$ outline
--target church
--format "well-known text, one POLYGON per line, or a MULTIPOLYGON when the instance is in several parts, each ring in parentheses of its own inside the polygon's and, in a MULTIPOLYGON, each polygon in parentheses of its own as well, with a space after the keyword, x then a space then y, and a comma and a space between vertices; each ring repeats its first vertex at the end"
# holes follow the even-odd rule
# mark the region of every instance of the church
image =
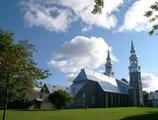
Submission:
POLYGON ((83 68, 73 81, 73 83, 70 87, 70 92, 71 94, 74 98, 74 107, 77 108, 82 108, 86 107, 91 108, 104 108, 113 107, 134 106, 138 106, 143 104, 143 96, 142 89, 141 74, 140 67, 138 64, 138 60, 136 52, 132 41, 131 43, 131 47, 129 61, 130 59, 129 72, 129 81, 128 83, 126 79, 123 79, 119 80, 114 77, 114 74, 111 60, 109 50, 107 57, 105 67, 105 71, 104 73, 100 73, 86 69, 83 68))

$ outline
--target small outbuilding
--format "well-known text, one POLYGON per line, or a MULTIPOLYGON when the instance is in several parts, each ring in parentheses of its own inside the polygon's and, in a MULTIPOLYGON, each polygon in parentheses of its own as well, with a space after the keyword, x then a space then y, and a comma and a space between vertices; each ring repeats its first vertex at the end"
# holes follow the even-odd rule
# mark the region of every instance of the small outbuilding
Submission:
POLYGON ((154 91, 156 92, 150 92, 148 98, 148 99, 151 103, 153 107, 158 107, 158 91, 154 91))

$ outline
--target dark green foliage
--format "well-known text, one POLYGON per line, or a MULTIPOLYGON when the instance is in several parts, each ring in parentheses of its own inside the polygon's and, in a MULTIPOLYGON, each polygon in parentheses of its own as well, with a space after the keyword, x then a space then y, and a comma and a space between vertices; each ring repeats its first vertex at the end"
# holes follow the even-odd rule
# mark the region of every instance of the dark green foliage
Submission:
POLYGON ((144 105, 147 106, 148 106, 149 101, 148 103, 148 97, 149 93, 147 91, 143 91, 143 95, 144 105))
MULTIPOLYGON (((34 82, 39 79, 44 79, 48 77, 50 75, 49 74, 48 70, 44 70, 37 67, 36 64, 33 59, 33 54, 35 51, 35 47, 31 44, 30 44, 25 40, 17 42, 19 43, 14 43, 13 38, 13 33, 6 31, 0 30, 0 94, 2 99, 0 101, 4 106, 4 111, 7 109, 7 103, 15 101, 24 99, 26 92, 33 89, 34 85, 34 82)), ((4 116, 3 120, 5 119, 5 112, 4 112, 4 116)))
POLYGON ((22 99, 27 91, 32 89, 34 86, 34 84, 35 80, 39 79, 43 79, 47 78, 49 74, 48 70, 43 70, 38 68, 32 57, 33 57, 33 52, 35 52, 35 47, 31 44, 29 44, 26 40, 20 41, 19 42, 15 44, 13 40, 13 33, 5 31, 0 30, 0 75, 0 93, 3 97, 6 89, 6 85, 8 88, 8 96, 10 101, 14 100, 15 99, 22 99))
POLYGON ((73 98, 69 95, 70 94, 63 90, 59 90, 57 91, 56 91, 49 95, 49 99, 52 104, 58 109, 60 109, 71 103, 72 99, 73 98))
POLYGON ((102 13, 102 10, 104 6, 104 1, 102 0, 95 0, 95 4, 92 12, 93 14, 100 13, 98 14, 102 13))
POLYGON ((148 95, 150 94, 146 91, 143 91, 143 95, 144 105, 146 107, 152 107, 152 105, 151 101, 148 100, 148 95))
POLYGON ((153 13, 158 12, 158 2, 155 2, 154 4, 150 6, 150 10, 146 11, 146 13, 144 14, 148 19, 149 17, 149 22, 152 23, 154 23, 150 31, 149 32, 150 35, 157 34, 158 26, 158 24, 153 22, 156 22, 158 19, 158 15, 157 15, 153 13))
POLYGON ((158 11, 158 2, 155 2, 155 4, 151 5, 151 9, 157 11, 158 11))
POLYGON ((15 100, 11 102, 8 102, 8 109, 26 109, 31 106, 33 102, 29 100, 15 100))
POLYGON ((150 17, 153 13, 153 11, 147 11, 145 14, 146 17, 150 17))

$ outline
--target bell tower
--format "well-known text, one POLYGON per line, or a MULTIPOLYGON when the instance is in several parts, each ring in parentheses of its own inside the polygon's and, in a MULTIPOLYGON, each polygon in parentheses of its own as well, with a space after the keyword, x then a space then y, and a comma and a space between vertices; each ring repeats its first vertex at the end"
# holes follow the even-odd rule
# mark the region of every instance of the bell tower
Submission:
POLYGON ((130 86, 133 87, 132 91, 133 92, 129 94, 133 94, 131 96, 132 101, 131 99, 132 104, 131 102, 131 104, 135 106, 137 106, 143 104, 143 99, 142 84, 141 77, 140 66, 138 64, 138 60, 135 49, 134 48, 133 41, 131 41, 131 49, 130 54, 131 54, 129 59, 130 61, 129 72, 130 82, 130 86))
POLYGON ((110 77, 114 77, 114 73, 112 69, 112 65, 110 55, 109 49, 108 52, 105 66, 105 71, 104 75, 106 75, 110 77))

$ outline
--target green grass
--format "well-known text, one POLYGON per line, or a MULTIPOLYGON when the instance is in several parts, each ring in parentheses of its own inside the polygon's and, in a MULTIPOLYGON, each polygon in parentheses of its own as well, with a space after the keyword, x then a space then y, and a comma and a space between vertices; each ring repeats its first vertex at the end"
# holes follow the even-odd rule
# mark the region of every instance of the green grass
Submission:
MULTIPOLYGON (((25 111, 21 110, 21 111, 12 110, 8 110, 7 113, 7 120, 158 120, 158 108, 140 108, 132 107, 130 108, 111 108, 105 109, 107 108, 95 109, 86 109, 88 110, 82 109, 75 109, 67 110, 49 111, 25 111)), ((1 120, 2 116, 2 111, 0 111, 0 120, 1 120)))

